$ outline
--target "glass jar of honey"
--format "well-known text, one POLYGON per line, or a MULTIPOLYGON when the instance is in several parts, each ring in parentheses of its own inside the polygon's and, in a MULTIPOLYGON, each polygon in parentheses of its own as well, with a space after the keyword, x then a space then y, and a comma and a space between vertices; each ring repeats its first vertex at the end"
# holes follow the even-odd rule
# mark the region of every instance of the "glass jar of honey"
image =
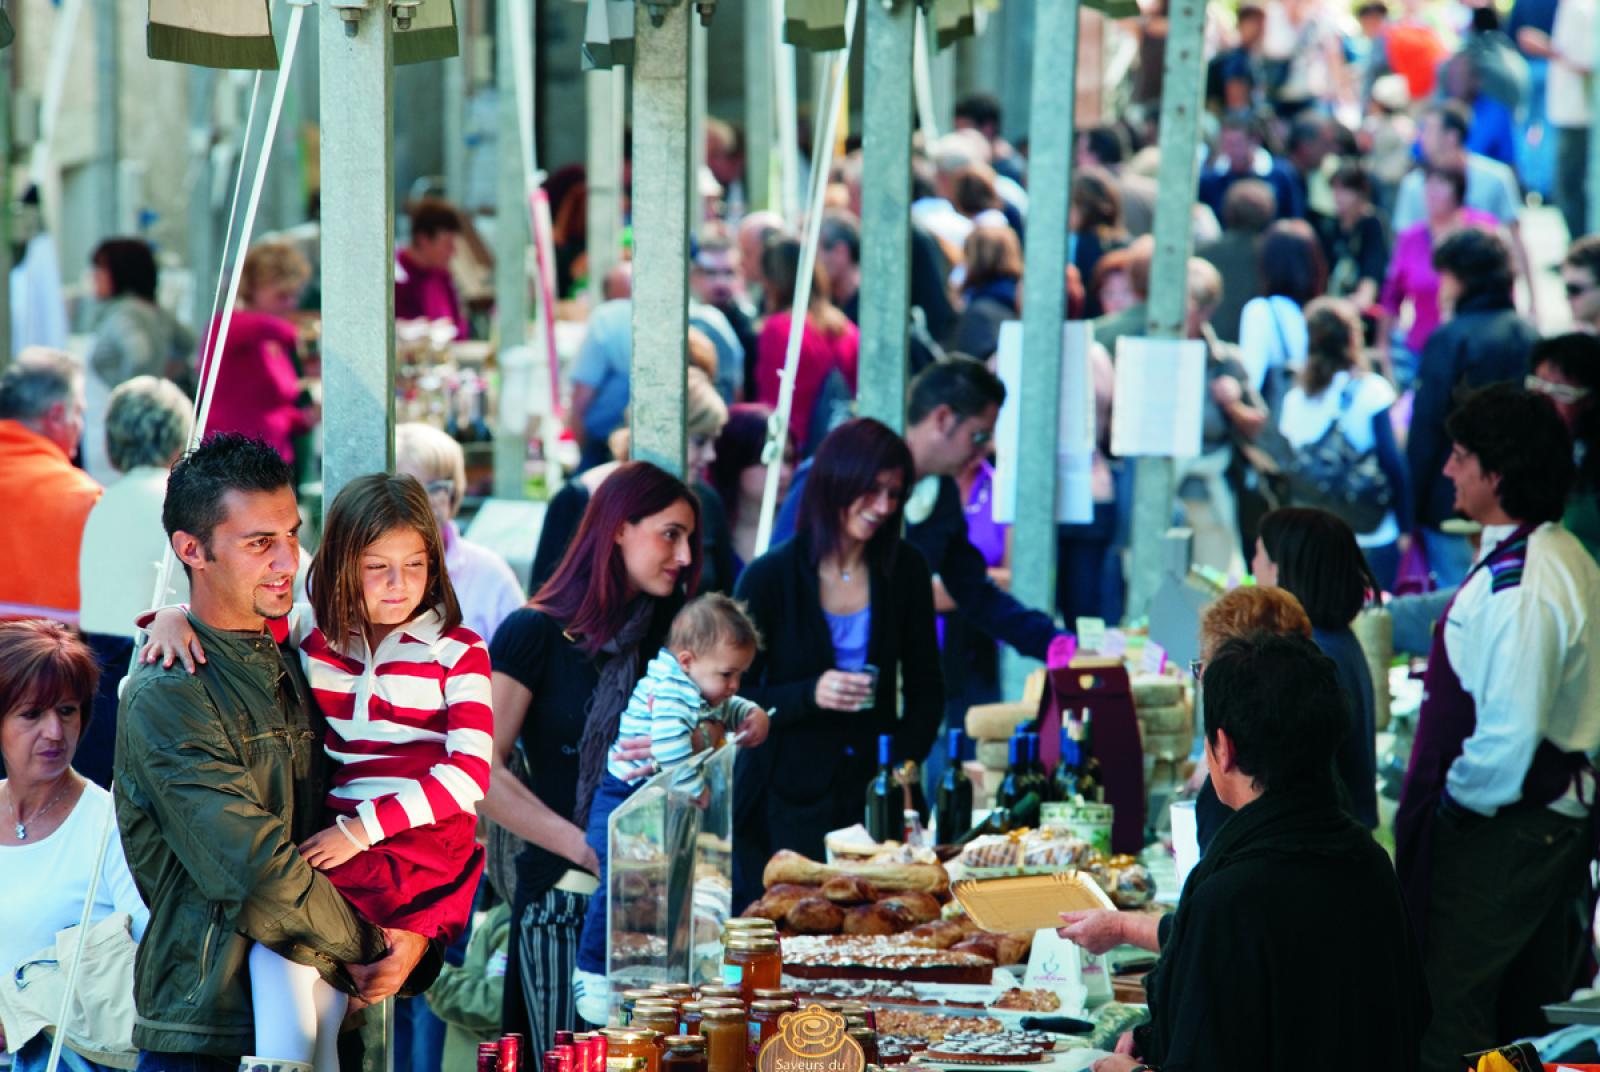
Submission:
POLYGON ((611 1060, 620 1059, 637 1059, 644 1062, 644 1072, 660 1072, 660 1052, 656 1041, 658 1037, 657 1032, 630 1028, 606 1028, 601 1032, 607 1040, 608 1058, 608 1072, 611 1060))
POLYGON ((684 1004, 680 1007, 679 1013, 682 1035, 698 1035, 703 1012, 707 1005, 699 1001, 692 1001, 684 1004))
POLYGON ((781 980, 782 958, 779 942, 773 938, 733 936, 726 941, 724 948, 723 978, 726 984, 739 984, 743 1000, 748 1004, 754 1000, 754 992, 759 989, 777 989, 781 980))
POLYGON ((760 1050, 767 1040, 777 1035, 780 1030, 780 1020, 783 1015, 795 1009, 795 1003, 791 1001, 756 1001, 751 1003, 748 1016, 749 1034, 749 1060, 751 1069, 755 1069, 760 1050))
POLYGON ((646 989, 632 989, 623 991, 621 1001, 621 1016, 624 1027, 630 1024, 632 1012, 636 1003, 641 1000, 650 1000, 658 996, 653 991, 646 989))
POLYGON ((655 1032, 663 1036, 680 1035, 680 1020, 679 1011, 674 1004, 663 1002, 647 1002, 641 1001, 635 1005, 629 1026, 639 1030, 655 1032))
POLYGON ((708 1072, 748 1072, 748 1041, 749 1035, 745 1012, 742 1008, 722 1007, 710 1007, 703 1010, 700 1027, 702 1036, 706 1038, 708 1050, 708 1072))
POLYGON ((651 989, 655 992, 681 1002, 690 999, 694 993, 694 987, 687 983, 667 983, 653 985, 651 989))
POLYGON ((679 1035, 669 1037, 664 1040, 664 1050, 662 1058, 662 1072, 708 1072, 708 1056, 706 1038, 696 1035, 679 1035))

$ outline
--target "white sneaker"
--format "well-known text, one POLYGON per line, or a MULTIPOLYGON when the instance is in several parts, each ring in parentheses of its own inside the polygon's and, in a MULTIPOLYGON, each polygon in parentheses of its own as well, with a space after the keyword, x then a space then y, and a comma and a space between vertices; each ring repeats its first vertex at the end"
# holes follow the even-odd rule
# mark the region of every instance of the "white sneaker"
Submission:
POLYGON ((604 975, 575 969, 572 982, 576 1003, 576 1012, 582 1020, 595 1025, 604 1026, 608 1023, 610 991, 608 981, 604 975))

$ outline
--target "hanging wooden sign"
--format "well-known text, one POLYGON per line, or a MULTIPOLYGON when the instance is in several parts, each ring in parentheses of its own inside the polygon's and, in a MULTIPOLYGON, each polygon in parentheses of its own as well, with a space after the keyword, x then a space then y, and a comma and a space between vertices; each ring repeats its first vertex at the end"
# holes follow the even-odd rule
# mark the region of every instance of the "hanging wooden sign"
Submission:
POLYGON ((845 1018, 818 1005, 811 1005, 781 1016, 779 1031, 763 1044, 758 1056, 756 1072, 864 1072, 866 1061, 861 1045, 848 1034, 845 1018))

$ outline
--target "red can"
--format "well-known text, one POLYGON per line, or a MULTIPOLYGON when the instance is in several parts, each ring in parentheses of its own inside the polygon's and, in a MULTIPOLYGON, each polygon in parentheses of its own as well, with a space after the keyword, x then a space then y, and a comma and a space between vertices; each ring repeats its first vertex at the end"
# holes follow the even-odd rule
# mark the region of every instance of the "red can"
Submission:
POLYGON ((499 1041, 500 1072, 523 1072, 522 1058, 523 1036, 517 1033, 504 1034, 499 1041))
POLYGON ((576 1072, 605 1072, 606 1039, 599 1032, 576 1039, 577 1049, 577 1065, 576 1072))
POLYGON ((576 1065, 576 1047, 572 1044, 557 1044, 551 1051, 558 1059, 559 1072, 578 1072, 576 1065))
POLYGON ((572 1045, 575 1040, 575 1033, 571 1031, 556 1031, 554 1037, 554 1046, 559 1047, 565 1045, 572 1045))
POLYGON ((500 1072, 500 1057, 498 1043, 480 1043, 478 1046, 476 1067, 478 1072, 500 1072))
POLYGON ((557 1051, 552 1050, 546 1052, 543 1056, 543 1072, 561 1072, 560 1056, 557 1051))

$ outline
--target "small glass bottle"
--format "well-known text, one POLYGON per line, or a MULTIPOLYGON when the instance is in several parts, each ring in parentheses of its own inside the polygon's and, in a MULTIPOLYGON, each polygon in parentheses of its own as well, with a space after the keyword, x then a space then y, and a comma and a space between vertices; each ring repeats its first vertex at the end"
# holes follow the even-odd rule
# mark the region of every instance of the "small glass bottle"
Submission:
POLYGON ((698 1035, 704 1009, 708 1007, 705 1003, 698 1001, 690 1001, 681 1006, 679 1012, 682 1034, 692 1036, 698 1035))
POLYGON ((612 1061, 618 1059, 640 1059, 646 1064, 643 1072, 659 1072, 659 1062, 660 1052, 656 1043, 657 1036, 656 1032, 630 1028, 606 1028, 602 1033, 608 1041, 608 1072, 612 1061))
POLYGON ((708 1056, 706 1039, 697 1035, 679 1035, 666 1038, 664 1042, 664 1051, 662 1059, 662 1072, 708 1072, 708 1056))
POLYGON ((748 1030, 745 1011, 741 1008, 713 1007, 703 1010, 700 1033, 707 1039, 708 1053, 708 1072, 748 1072, 748 1030))
POLYGON ((519 1033, 509 1033, 502 1036, 498 1042, 501 1072, 523 1072, 523 1057, 524 1037, 519 1033))

